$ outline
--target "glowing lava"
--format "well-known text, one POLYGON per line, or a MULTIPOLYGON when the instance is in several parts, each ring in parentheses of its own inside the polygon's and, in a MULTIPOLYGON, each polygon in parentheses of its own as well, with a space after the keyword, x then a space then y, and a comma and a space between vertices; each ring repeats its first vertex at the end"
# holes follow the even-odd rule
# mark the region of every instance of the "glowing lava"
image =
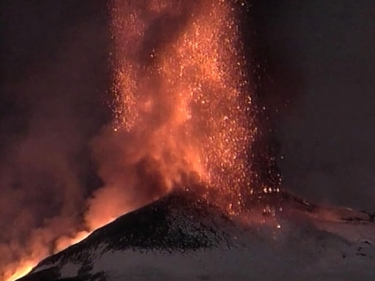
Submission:
POLYGON ((241 52, 239 29, 233 5, 230 1, 220 0, 193 1, 149 0, 137 1, 136 5, 130 1, 115 0, 112 8, 115 48, 113 61, 116 70, 114 90, 116 94, 116 122, 115 131, 119 134, 126 134, 131 143, 140 144, 140 149, 136 151, 132 147, 125 151, 124 157, 136 162, 146 158, 153 160, 163 178, 166 192, 181 183, 182 177, 193 175, 208 188, 206 194, 235 212, 242 204, 242 194, 244 190, 249 191, 248 151, 255 133, 255 127, 250 120, 251 98, 245 94, 247 85, 244 73, 245 59, 241 52))
POLYGON ((19 268, 17 269, 15 273, 14 273, 7 279, 5 280, 7 281, 7 280, 11 281, 12 280, 16 280, 24 276, 30 272, 35 265, 36 265, 37 261, 28 261, 24 263, 22 261, 18 266, 19 268))
MULTIPOLYGON (((81 231, 72 236, 67 236, 59 237, 55 242, 54 251, 48 251, 44 245, 35 245, 34 248, 29 256, 25 256, 19 261, 8 265, 6 269, 2 274, 3 281, 13 281, 18 279, 24 276, 30 272, 41 260, 49 255, 54 254, 74 244, 78 243, 83 240, 94 231, 81 231)), ((98 228, 113 221, 112 219, 98 226, 98 228)))
MULTIPOLYGON (((7 268, 1 276, 6 281, 14 280, 24 275, 44 257, 82 240, 92 231, 133 208, 162 196, 175 187, 193 181, 208 188, 203 194, 233 212, 238 212, 242 205, 244 192, 250 192, 249 152, 256 130, 252 120, 252 101, 247 92, 247 82, 244 71, 245 59, 242 53, 238 23, 233 1, 217 0, 140 0, 134 1, 114 0, 110 6, 112 18, 112 29, 114 44, 112 62, 115 70, 113 90, 114 94, 115 122, 110 135, 111 141, 121 148, 110 158, 105 151, 100 158, 108 157, 108 161, 102 164, 99 173, 106 185, 88 203, 88 212, 85 217, 85 222, 90 231, 77 233, 74 237, 54 237, 49 241, 56 246, 41 250, 37 248, 29 255, 7 268), (147 198, 142 198, 141 192, 146 187, 147 198), (156 186, 154 190, 150 190, 150 182, 156 186)), ((107 139, 101 143, 111 146, 107 139)))

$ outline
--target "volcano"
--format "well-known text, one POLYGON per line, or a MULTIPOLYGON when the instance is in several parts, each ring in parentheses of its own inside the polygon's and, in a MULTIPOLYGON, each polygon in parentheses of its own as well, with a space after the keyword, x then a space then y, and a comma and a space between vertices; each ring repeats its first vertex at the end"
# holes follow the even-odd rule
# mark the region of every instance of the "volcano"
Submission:
POLYGON ((230 215, 214 204, 191 192, 183 191, 175 191, 162 198, 146 206, 125 215, 97 230, 83 241, 41 261, 29 274, 18 280, 27 281, 48 281, 135 280, 334 280, 375 280, 375 226, 373 214, 346 209, 313 205, 286 192, 263 194, 247 211, 235 216, 230 215))

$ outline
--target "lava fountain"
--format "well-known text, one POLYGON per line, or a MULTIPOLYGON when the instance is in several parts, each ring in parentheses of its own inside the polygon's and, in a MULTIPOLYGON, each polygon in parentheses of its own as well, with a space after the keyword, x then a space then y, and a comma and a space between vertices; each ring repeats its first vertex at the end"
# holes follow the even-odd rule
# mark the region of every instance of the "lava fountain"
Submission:
POLYGON ((248 82, 244 69, 245 62, 238 24, 237 1, 215 0, 142 0, 135 1, 113 0, 110 5, 112 19, 111 26, 114 46, 111 55, 111 62, 114 69, 113 97, 114 121, 93 143, 93 150, 99 164, 99 174, 103 179, 104 187, 96 192, 88 202, 84 226, 70 237, 57 237, 52 235, 47 242, 36 244, 32 251, 0 272, 1 279, 8 281, 17 279, 28 272, 42 258, 81 240, 91 232, 122 214, 158 198, 175 188, 192 188, 196 186, 205 186, 203 195, 219 204, 231 213, 240 211, 243 201, 244 194, 251 191, 250 152, 257 129, 253 121, 254 107, 248 91, 248 82))
POLYGON ((116 120, 114 130, 117 135, 127 135, 123 158, 131 161, 130 166, 145 159, 152 162, 160 175, 163 186, 162 190, 166 192, 178 185, 187 177, 193 177, 207 187, 206 196, 215 198, 232 210, 238 210, 242 201, 241 195, 250 188, 249 157, 248 153, 255 134, 256 128, 251 119, 252 101, 247 92, 247 82, 244 71, 245 58, 242 52, 237 16, 233 1, 215 0, 197 1, 145 0, 139 1, 135 4, 129 1, 115 0, 112 9, 114 42, 113 63, 116 70, 114 78, 115 108, 116 120))

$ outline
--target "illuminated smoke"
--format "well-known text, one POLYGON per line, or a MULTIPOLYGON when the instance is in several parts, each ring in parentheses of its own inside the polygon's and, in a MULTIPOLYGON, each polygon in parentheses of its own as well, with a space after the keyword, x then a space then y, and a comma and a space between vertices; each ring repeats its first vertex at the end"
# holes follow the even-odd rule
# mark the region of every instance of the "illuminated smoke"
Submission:
POLYGON ((203 188, 203 195, 221 205, 229 211, 238 212, 242 205, 244 192, 250 192, 251 175, 249 168, 249 152, 256 130, 252 120, 252 101, 247 92, 248 87, 244 72, 245 59, 242 50, 236 12, 232 2, 223 0, 139 0, 135 1, 113 0, 111 5, 113 45, 112 62, 114 70, 113 101, 115 120, 111 126, 104 128, 102 134, 92 141, 93 152, 98 162, 98 172, 105 185, 87 201, 87 212, 85 216, 85 226, 75 235, 58 236, 48 227, 35 237, 42 237, 46 232, 53 236, 47 240, 55 242, 51 249, 33 247, 26 259, 20 258, 18 272, 24 273, 25 266, 33 266, 40 258, 81 240, 92 231, 125 213, 163 196, 174 188, 203 188), (38 251, 37 257, 32 256, 38 251))
MULTIPOLYGON (((243 94, 247 86, 243 71, 245 60, 241 52, 238 27, 232 4, 227 1, 174 1, 162 0, 133 2, 116 0, 112 5, 114 45, 113 62, 116 72, 114 77, 115 109, 116 121, 113 130, 107 133, 103 145, 96 145, 100 148, 101 176, 108 185, 107 189, 100 191, 108 197, 115 197, 121 188, 124 192, 123 200, 128 200, 129 204, 140 204, 139 199, 149 201, 159 197, 190 178, 207 187, 206 196, 213 197, 231 210, 238 210, 242 200, 241 195, 245 189, 249 189, 248 150, 251 144, 255 129, 250 120, 251 98, 243 94), (108 137, 113 142, 108 147, 108 137)), ((99 195, 93 205, 102 200, 99 195)))

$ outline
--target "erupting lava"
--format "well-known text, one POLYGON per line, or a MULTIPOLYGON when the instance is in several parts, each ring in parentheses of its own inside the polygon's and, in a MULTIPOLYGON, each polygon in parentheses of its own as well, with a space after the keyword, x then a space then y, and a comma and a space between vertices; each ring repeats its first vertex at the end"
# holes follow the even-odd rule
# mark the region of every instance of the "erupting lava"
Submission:
POLYGON ((213 196, 231 210, 238 210, 241 204, 243 190, 249 191, 248 151, 255 133, 255 128, 250 119, 252 105, 250 96, 244 94, 247 87, 244 71, 245 59, 241 52, 241 44, 239 40, 239 29, 233 5, 230 1, 218 0, 196 1, 141 0, 135 5, 129 1, 116 0, 113 9, 113 27, 115 43, 114 62, 116 70, 114 90, 116 94, 116 120, 115 131, 126 136, 130 143, 141 144, 139 149, 134 152, 134 146, 124 150, 125 158, 137 163, 143 159, 148 159, 156 163, 156 167, 162 178, 163 189, 167 191, 180 184, 184 177, 195 176, 198 181, 209 187, 206 196, 213 196))
POLYGON ((97 143, 120 148, 111 159, 100 164, 99 173, 106 185, 88 203, 89 207, 85 219, 88 232, 80 232, 73 238, 52 237, 49 248, 43 244, 37 245, 31 254, 2 270, 2 280, 14 280, 24 275, 43 257, 81 240, 91 232, 121 214, 164 195, 177 186, 187 186, 192 181, 208 188, 203 194, 233 212, 241 210, 243 191, 250 191, 249 152, 256 130, 252 120, 252 100, 246 92, 247 86, 244 70, 245 59, 242 50, 234 1, 218 0, 112 0, 111 9, 114 46, 112 61, 115 70, 113 90, 114 94, 115 122, 110 132, 106 131, 97 143), (149 193, 146 198, 142 198, 142 192, 149 193), (59 241, 59 246, 50 246, 59 241))

